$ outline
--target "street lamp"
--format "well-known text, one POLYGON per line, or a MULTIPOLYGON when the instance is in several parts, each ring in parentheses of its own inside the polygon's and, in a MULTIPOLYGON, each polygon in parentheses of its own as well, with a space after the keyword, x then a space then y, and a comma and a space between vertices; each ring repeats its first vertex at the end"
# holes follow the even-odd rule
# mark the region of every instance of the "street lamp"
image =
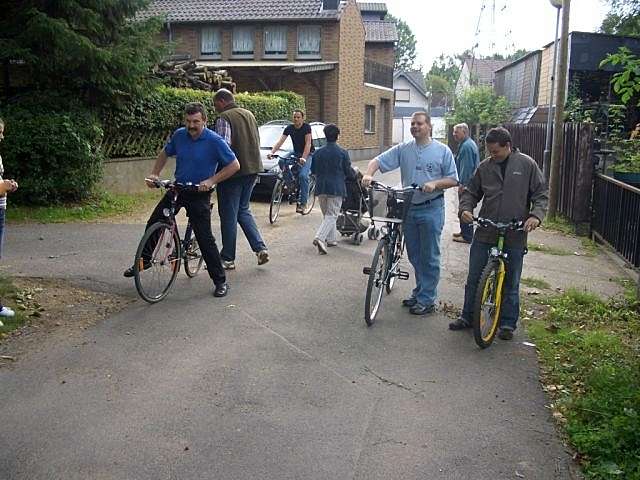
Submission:
POLYGON ((551 84, 547 121, 545 145, 543 160, 543 166, 545 178, 548 182, 550 175, 551 151, 552 134, 551 136, 553 112, 556 77, 558 45, 558 33, 560 18, 560 11, 562 7, 562 0, 549 0, 552 6, 557 9, 555 34, 554 41, 554 54, 553 65, 551 75, 551 84))

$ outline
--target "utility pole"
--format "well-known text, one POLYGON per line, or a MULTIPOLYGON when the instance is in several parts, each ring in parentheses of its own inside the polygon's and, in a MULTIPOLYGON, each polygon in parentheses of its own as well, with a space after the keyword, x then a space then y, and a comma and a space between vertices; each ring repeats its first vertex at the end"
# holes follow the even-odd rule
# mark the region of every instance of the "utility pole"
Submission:
POLYGON ((554 47, 553 64, 550 76, 551 84, 550 89, 550 93, 548 97, 548 103, 547 122, 545 138, 545 148, 543 156, 543 169, 545 181, 548 182, 550 177, 550 165, 551 155, 552 135, 553 109, 554 101, 555 87, 557 79, 557 75, 558 37, 560 19, 562 4, 562 0, 550 0, 550 2, 555 9, 556 7, 556 23, 554 41, 554 47))
POLYGON ((564 109, 566 101, 568 66, 568 43, 570 11, 570 0, 563 0, 562 15, 562 30, 560 44, 560 53, 557 72, 557 89, 554 116, 553 141, 552 145, 551 164, 549 184, 549 201, 548 216, 551 220, 556 216, 560 182, 560 163, 563 147, 563 125, 564 109))

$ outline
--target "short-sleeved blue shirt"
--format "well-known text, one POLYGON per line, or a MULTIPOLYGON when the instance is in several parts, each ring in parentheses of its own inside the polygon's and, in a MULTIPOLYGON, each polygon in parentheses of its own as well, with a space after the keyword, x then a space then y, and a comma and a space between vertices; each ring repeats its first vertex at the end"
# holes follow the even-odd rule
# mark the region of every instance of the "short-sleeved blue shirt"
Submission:
MULTIPOLYGON (((427 182, 444 178, 451 178, 457 181, 458 176, 453 155, 449 147, 435 140, 425 146, 418 145, 414 139, 397 145, 378 156, 379 170, 383 173, 400 168, 403 188, 415 184, 422 185, 427 182)), ((412 203, 421 203, 441 195, 441 191, 426 193, 417 190, 412 197, 412 203)))
POLYGON ((186 128, 182 127, 174 132, 169 142, 165 145, 164 150, 168 156, 176 156, 176 163, 175 178, 177 182, 197 184, 213 176, 217 170, 231 163, 236 159, 235 155, 222 137, 206 127, 197 139, 193 139, 186 128))

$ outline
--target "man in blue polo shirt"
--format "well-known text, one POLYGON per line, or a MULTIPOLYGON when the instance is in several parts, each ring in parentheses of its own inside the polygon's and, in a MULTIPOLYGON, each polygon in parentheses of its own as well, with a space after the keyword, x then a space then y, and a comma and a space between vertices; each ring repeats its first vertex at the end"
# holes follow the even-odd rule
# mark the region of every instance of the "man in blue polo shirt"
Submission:
MULTIPOLYGON (((161 172, 170 156, 176 156, 175 180, 181 183, 190 183, 199 185, 199 192, 182 191, 178 198, 178 210, 184 206, 191 222, 195 236, 201 249, 208 272, 215 286, 213 296, 224 297, 229 289, 219 253, 211 228, 211 217, 210 204, 211 190, 215 185, 232 176, 240 167, 238 160, 222 137, 206 127, 206 111, 202 103, 188 103, 185 108, 185 126, 175 131, 170 140, 159 154, 151 173, 147 177, 148 188, 155 188, 153 180, 158 179, 161 172)), ((154 210, 147 223, 146 229, 164 218, 163 210, 170 207, 171 203, 169 195, 165 195, 154 210)), ((132 267, 123 272, 125 277, 132 277, 134 273, 132 267)))
POLYGON ((378 171, 383 173, 400 168, 402 185, 406 187, 416 183, 421 189, 415 192, 404 225, 404 231, 408 256, 415 271, 416 285, 411 296, 402 302, 403 306, 410 307, 410 313, 416 315, 424 315, 434 312, 440 273, 440 238, 444 222, 444 190, 458 185, 458 177, 453 154, 447 146, 431 138, 432 127, 430 117, 426 112, 417 112, 412 115, 411 124, 411 134, 415 139, 395 146, 370 161, 362 182, 366 187, 371 183, 373 175, 378 171))

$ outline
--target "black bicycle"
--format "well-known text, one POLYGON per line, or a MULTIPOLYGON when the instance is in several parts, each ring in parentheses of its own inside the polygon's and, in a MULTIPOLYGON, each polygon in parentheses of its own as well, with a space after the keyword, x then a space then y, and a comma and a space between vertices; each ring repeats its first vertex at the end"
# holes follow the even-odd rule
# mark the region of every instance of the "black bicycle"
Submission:
POLYGON ((401 189, 395 189, 373 180, 368 193, 369 210, 373 224, 379 223, 381 235, 372 260, 371 267, 363 267, 363 273, 368 276, 365 304, 365 321, 368 326, 373 325, 376 316, 380 308, 384 292, 391 293, 397 278, 405 280, 409 279, 409 273, 401 270, 400 263, 404 255, 405 243, 402 225, 410 206, 413 194, 419 186, 415 185, 401 189))
MULTIPOLYGON (((277 179, 273 188, 269 213, 269 220, 272 225, 278 220, 281 205, 284 200, 290 204, 299 204, 300 190, 299 174, 302 167, 299 162, 300 158, 294 156, 284 157, 277 155, 273 155, 274 158, 278 158, 281 170, 277 175, 277 179)), ((315 198, 316 180, 314 175, 310 173, 309 182, 309 192, 306 207, 302 212, 303 215, 308 215, 313 209, 315 202, 315 198)))
POLYGON ((141 298, 150 303, 156 303, 165 298, 172 288, 181 265, 181 261, 184 260, 185 272, 190 279, 196 276, 200 270, 204 261, 189 219, 183 239, 181 240, 175 216, 177 212, 177 200, 180 193, 187 191, 193 192, 198 191, 198 185, 178 183, 170 180, 151 180, 157 188, 164 188, 170 193, 171 203, 170 207, 164 210, 164 219, 153 224, 146 230, 138 246, 134 261, 134 277, 136 289, 141 298))

